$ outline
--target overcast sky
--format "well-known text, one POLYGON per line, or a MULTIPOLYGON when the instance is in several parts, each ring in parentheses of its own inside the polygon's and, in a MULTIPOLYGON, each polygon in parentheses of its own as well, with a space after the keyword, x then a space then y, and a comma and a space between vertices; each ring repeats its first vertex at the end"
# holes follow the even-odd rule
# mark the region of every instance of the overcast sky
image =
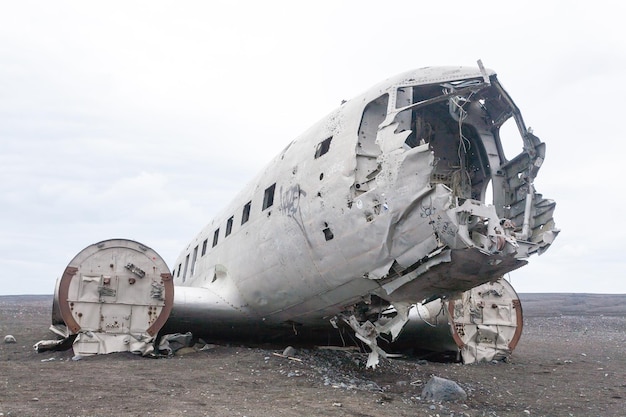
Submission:
POLYGON ((319 1, 103 2, 0 1, 0 294, 49 294, 70 260, 87 245, 111 238, 131 238, 154 248, 170 266, 194 235, 284 146, 335 107, 388 77, 410 69, 435 65, 475 65, 479 58, 492 69, 519 106, 527 124, 547 145, 547 156, 536 183, 537 190, 558 203, 555 215, 561 234, 549 250, 509 276, 518 292, 567 292, 626 293, 625 225, 626 107, 626 28, 626 2, 541 2, 463 1, 319 1))

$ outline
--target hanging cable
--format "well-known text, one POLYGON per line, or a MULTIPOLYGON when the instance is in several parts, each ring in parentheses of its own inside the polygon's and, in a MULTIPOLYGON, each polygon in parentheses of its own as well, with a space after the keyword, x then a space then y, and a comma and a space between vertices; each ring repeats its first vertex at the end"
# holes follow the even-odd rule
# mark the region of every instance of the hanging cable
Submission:
POLYGON ((425 323, 431 327, 435 327, 438 325, 436 324, 437 323, 433 324, 429 322, 425 319, 421 315, 419 307, 416 304, 416 308, 415 306, 419 318, 425 323))

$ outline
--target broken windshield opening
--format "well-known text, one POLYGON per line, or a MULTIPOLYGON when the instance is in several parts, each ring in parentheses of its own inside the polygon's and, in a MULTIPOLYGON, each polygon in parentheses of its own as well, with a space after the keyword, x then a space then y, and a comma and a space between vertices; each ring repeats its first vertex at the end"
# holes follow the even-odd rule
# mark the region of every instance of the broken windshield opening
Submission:
POLYGON ((523 152, 523 142, 520 136, 517 124, 513 118, 510 118, 499 128, 498 133, 499 139, 505 156, 508 161, 517 155, 523 152))
MULTIPOLYGON (((399 112, 394 120, 397 124, 395 133, 409 132, 404 144, 410 149, 420 145, 428 144, 435 156, 435 166, 431 179, 432 184, 443 184, 452 190, 455 196, 464 199, 482 200, 491 174, 488 159, 478 130, 467 118, 467 114, 473 103, 471 100, 474 93, 470 92, 465 96, 453 96, 447 100, 435 101, 425 106, 413 106, 399 112)), ((411 104, 433 99, 451 92, 439 84, 426 86, 402 87, 397 90, 396 107, 402 108, 411 104)))

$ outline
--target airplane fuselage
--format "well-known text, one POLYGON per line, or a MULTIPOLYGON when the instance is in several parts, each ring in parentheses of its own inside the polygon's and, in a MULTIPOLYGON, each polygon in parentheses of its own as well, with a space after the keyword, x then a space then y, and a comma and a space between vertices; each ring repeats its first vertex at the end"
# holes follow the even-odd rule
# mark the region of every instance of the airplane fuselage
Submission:
POLYGON ((543 151, 542 144, 525 130, 519 113, 495 78, 495 73, 470 67, 423 68, 391 78, 344 104, 289 144, 235 199, 232 203, 197 235, 176 261, 173 272, 177 299, 171 319, 207 314, 205 318, 245 322, 319 324, 335 315, 377 302, 371 313, 382 304, 414 303, 430 297, 452 295, 494 279, 525 264, 528 255, 549 245, 552 226, 539 231, 541 224, 533 225, 535 235, 523 236, 505 222, 512 207, 538 197, 528 187, 512 196, 498 192, 526 174, 526 183, 532 184, 531 170, 541 158, 530 152, 518 172, 507 177, 507 164, 497 131, 503 122, 511 116, 517 117, 522 139, 543 151), (494 206, 484 203, 488 183, 494 183, 494 206))
MULTIPOLYGON (((230 337, 249 332, 257 334, 288 328, 299 334, 346 325, 371 349, 367 366, 376 366, 379 355, 387 355, 377 344, 378 335, 389 334, 394 341, 409 320, 409 310, 417 303, 438 298, 450 299, 481 284, 496 281, 506 273, 526 264, 528 256, 545 251, 558 233, 553 218, 555 203, 536 193, 533 182, 545 157, 545 145, 525 127, 521 114, 492 71, 485 70, 479 62, 479 68, 427 67, 392 77, 343 104, 290 143, 236 198, 187 245, 170 272, 157 254, 141 243, 119 239, 99 242, 83 250, 69 264, 55 290, 54 323, 67 325, 57 333, 76 337, 73 348, 82 354, 104 353, 126 349, 150 355, 160 332, 186 332, 230 337), (511 158, 505 156, 499 132, 502 125, 513 118, 524 150, 511 158)), ((472 326, 493 325, 492 311, 508 312, 497 320, 507 324, 515 335, 511 340, 501 337, 493 341, 492 356, 512 348, 519 337, 521 307, 498 295, 487 314, 471 314, 472 326)), ((455 337, 455 342, 473 359, 489 356, 471 353, 491 343, 485 332, 478 341, 455 337)), ((475 307, 471 302, 452 302, 454 326, 465 326, 465 316, 455 311, 475 307)))

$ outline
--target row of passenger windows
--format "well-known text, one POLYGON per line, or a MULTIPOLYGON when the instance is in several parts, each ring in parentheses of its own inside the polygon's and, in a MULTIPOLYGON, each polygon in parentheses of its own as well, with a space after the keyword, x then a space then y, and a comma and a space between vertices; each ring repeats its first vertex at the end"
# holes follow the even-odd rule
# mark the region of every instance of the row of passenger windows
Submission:
MULTIPOLYGON (((262 212, 273 205, 276 183, 265 189, 262 207, 262 212)), ((318 143, 315 150, 314 158, 316 159, 329 152, 332 136, 318 143)), ((178 265, 176 272, 176 278, 181 277, 181 269, 182 271, 183 283, 186 278, 191 254, 188 254, 185 259, 184 268, 182 263, 178 265)), ((243 206, 241 218, 241 226, 249 221, 251 210, 251 200, 243 206)), ((228 237, 233 232, 234 215, 227 219, 224 234, 224 238, 228 237)), ((191 259, 191 267, 190 276, 194 275, 199 246, 196 246, 193 251, 193 255, 191 259)), ((213 233, 212 247, 217 246, 220 238, 220 228, 217 228, 213 233)), ((202 242, 201 257, 207 254, 208 238, 202 242)))
MULTIPOLYGON (((262 211, 267 209, 273 205, 276 184, 274 183, 265 190, 262 207, 262 211)), ((187 276, 187 272, 191 254, 187 254, 185 261, 184 268, 182 263, 177 266, 176 277, 180 277, 182 271, 183 283, 187 276)), ((251 200, 243 206, 241 218, 241 225, 243 225, 249 221, 251 210, 251 200)), ((227 221, 224 233, 224 238, 228 237, 233 232, 234 216, 230 216, 227 221)), ((191 267, 190 276, 194 275, 195 266, 199 247, 195 246, 193 253, 193 256, 191 260, 191 267)), ((212 247, 217 246, 220 236, 220 228, 217 228, 213 233, 212 247)), ((208 238, 202 242, 201 257, 207 253, 208 243, 208 238)))

